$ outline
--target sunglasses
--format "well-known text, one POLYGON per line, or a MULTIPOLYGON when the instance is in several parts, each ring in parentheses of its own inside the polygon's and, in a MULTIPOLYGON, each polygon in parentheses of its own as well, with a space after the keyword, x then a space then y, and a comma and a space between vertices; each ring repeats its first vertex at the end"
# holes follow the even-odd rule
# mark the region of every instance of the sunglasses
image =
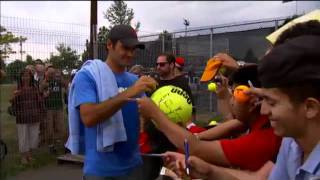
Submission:
POLYGON ((167 64, 169 63, 167 62, 159 62, 161 63, 156 63, 156 66, 158 66, 162 67, 166 65, 167 64))

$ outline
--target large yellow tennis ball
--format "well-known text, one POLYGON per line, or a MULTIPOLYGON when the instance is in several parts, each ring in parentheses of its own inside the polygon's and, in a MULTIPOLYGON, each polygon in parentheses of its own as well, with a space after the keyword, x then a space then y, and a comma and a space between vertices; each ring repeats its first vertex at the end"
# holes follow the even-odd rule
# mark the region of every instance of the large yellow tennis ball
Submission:
POLYGON ((208 89, 209 91, 216 92, 217 88, 217 87, 216 83, 215 83, 212 82, 208 84, 208 89))
POLYGON ((183 90, 181 88, 170 85, 166 86, 164 86, 155 91, 152 95, 151 98, 156 105, 166 114, 169 119, 175 123, 182 123, 184 124, 191 118, 192 114, 192 104, 191 99, 187 93, 183 90))
POLYGON ((243 92, 250 89, 249 88, 249 87, 244 85, 240 85, 238 86, 234 89, 234 93, 233 94, 236 101, 242 103, 247 102, 249 100, 249 96, 243 92))

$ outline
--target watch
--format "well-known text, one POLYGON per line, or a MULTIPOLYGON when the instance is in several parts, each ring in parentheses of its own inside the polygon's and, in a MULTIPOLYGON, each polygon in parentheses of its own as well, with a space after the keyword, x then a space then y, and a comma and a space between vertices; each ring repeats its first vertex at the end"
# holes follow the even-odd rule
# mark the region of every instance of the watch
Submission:
POLYGON ((245 61, 237 61, 237 63, 240 68, 244 67, 245 63, 246 65, 245 61))

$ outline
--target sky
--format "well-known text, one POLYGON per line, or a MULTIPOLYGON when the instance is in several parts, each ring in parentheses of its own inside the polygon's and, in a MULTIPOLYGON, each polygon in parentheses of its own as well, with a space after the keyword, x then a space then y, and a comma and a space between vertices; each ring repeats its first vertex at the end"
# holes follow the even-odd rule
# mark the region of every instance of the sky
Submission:
MULTIPOLYGON (((166 29, 170 32, 184 29, 183 21, 184 17, 190 21, 190 27, 198 27, 253 20, 292 16, 297 12, 299 14, 320 8, 320 1, 295 1, 284 3, 281 1, 126 1, 128 7, 134 9, 135 17, 132 23, 141 22, 141 26, 138 35, 152 34, 159 33, 166 29)), ((29 39, 26 45, 26 51, 32 52, 40 57, 48 56, 48 51, 53 51, 57 42, 66 41, 70 42, 79 52, 83 51, 84 47, 83 43, 87 37, 89 32, 90 14, 90 1, 0 1, 1 9, 1 24, 10 27, 9 29, 17 34, 24 35, 28 34, 29 39), (31 38, 29 29, 41 29, 39 36, 35 30, 31 38), (45 41, 46 48, 40 45, 45 41), (56 32, 64 32, 61 36, 56 32), (47 41, 47 34, 51 35, 47 41)), ((104 19, 103 14, 113 1, 98 1, 98 27, 109 25, 106 19, 104 19)), ((19 47, 16 44, 15 48, 19 47)))
MULTIPOLYGON (((140 32, 142 34, 147 34, 160 32, 165 29, 171 31, 184 28, 183 22, 183 18, 190 20, 190 27, 205 26, 225 23, 259 19, 281 17, 293 15, 296 11, 296 6, 299 13, 306 12, 320 7, 320 1, 295 1, 284 3, 281 1, 126 1, 128 7, 133 9, 135 13, 134 22, 140 21, 142 25, 140 32)), ((90 1, 3 1, 1 4, 1 16, 23 17, 58 22, 62 22, 88 25, 90 22, 90 1)), ((103 14, 113 1, 98 1, 98 26, 108 25, 108 21, 104 19, 103 14)))

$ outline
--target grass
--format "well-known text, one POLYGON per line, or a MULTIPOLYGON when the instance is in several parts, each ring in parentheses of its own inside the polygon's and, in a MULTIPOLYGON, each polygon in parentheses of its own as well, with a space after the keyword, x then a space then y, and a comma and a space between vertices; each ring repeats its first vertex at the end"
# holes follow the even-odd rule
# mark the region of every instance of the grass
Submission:
POLYGON ((15 117, 8 114, 7 111, 7 107, 10 105, 9 100, 12 96, 15 85, 11 84, 4 84, 0 86, 0 105, 1 109, 0 114, 1 132, 0 132, 2 140, 7 144, 8 150, 8 154, 2 162, 1 160, 0 176, 0 180, 3 180, 10 176, 14 176, 18 173, 25 170, 38 168, 51 163, 55 162, 56 158, 56 155, 50 154, 47 147, 41 147, 35 151, 33 156, 35 161, 27 165, 23 165, 19 162, 21 157, 18 149, 18 145, 16 127, 15 117))

